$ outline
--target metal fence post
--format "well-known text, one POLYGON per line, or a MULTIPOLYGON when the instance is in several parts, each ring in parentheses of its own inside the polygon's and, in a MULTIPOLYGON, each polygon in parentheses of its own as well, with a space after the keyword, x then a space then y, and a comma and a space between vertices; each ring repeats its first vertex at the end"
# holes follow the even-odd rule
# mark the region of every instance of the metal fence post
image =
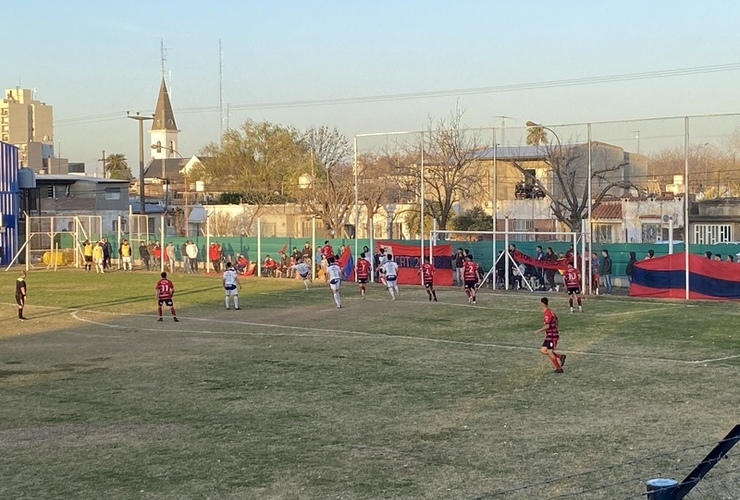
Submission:
POLYGON ((646 482, 647 490, 647 500, 675 500, 678 486, 678 481, 666 478, 654 478, 656 479, 651 479, 646 482))

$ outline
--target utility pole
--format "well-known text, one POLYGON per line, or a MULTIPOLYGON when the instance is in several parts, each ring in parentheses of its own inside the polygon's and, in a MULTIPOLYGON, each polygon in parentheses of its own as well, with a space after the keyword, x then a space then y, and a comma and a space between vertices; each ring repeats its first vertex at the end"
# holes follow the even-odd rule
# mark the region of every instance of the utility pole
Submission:
MULTIPOLYGON (((103 173, 102 177, 106 179, 106 159, 105 150, 102 150, 102 154, 101 159, 97 160, 100 161, 103 168, 103 173)), ((94 177, 97 177, 97 169, 96 172, 96 176, 94 177)))
POLYGON ((153 116, 141 116, 138 111, 135 116, 127 113, 127 117, 138 121, 139 135, 139 172, 140 194, 140 209, 139 213, 142 215, 146 215, 145 200, 144 177, 144 154, 143 139, 144 135, 143 130, 143 122, 147 120, 153 120, 153 116))

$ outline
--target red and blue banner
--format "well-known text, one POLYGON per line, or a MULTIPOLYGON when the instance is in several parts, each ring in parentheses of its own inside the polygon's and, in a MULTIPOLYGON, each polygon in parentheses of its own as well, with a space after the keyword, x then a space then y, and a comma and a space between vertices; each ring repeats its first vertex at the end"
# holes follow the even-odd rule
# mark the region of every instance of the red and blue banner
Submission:
POLYGON ((349 281, 354 275, 354 259, 352 255, 351 250, 349 245, 347 245, 342 252, 342 254, 338 257, 337 262, 342 270, 343 274, 342 279, 345 281, 349 281))
MULTIPOLYGON (((376 245, 376 249, 385 248, 387 253, 392 255, 399 268, 399 274, 397 279, 399 284, 414 284, 421 285, 421 278, 418 271, 422 263, 421 252, 420 246, 404 244, 391 241, 378 241, 376 245)), ((435 285, 444 286, 450 286, 453 284, 452 267, 452 244, 439 244, 434 246, 432 252, 434 259, 433 265, 436 269, 434 280, 435 285)), ((430 249, 425 246, 425 254, 430 249)))
MULTIPOLYGON (((629 292, 629 296, 685 299, 685 252, 665 256, 637 262, 633 268, 632 281, 629 292)), ((740 300, 740 264, 732 262, 720 261, 714 261, 698 255, 689 254, 689 299, 740 300)))

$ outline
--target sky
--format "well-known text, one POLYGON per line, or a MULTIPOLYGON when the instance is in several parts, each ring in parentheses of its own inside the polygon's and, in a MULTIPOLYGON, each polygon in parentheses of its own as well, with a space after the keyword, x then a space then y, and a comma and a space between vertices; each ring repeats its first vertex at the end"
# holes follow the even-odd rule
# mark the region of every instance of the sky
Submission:
MULTIPOLYGON (((337 128, 349 138, 363 134, 418 130, 460 108, 465 126, 523 128, 528 119, 547 125, 735 112, 740 110, 740 39, 737 35, 740 2, 708 0, 704 1, 545 1, 462 0, 453 2, 401 0, 298 2, 128 0, 124 2, 29 0, 4 13, 18 21, 2 23, 5 45, 0 56, 0 88, 34 88, 38 99, 54 106, 55 147, 59 156, 85 162, 88 174, 100 169, 100 152, 125 154, 134 172, 138 163, 138 127, 125 112, 153 113, 161 79, 160 42, 166 47, 165 74, 180 135, 179 150, 186 158, 220 137, 219 92, 229 107, 228 125, 233 128, 249 120, 273 122, 302 129, 323 125, 337 128), (617 78, 613 76, 654 73, 661 78, 617 78), (719 71, 693 69, 720 66, 719 71), (674 77, 665 72, 687 70, 674 77)), ((620 126, 621 139, 632 141, 640 135, 638 122, 620 126)), ((643 148, 650 143, 645 125, 643 148)), ((150 138, 145 134, 146 161, 150 138)))

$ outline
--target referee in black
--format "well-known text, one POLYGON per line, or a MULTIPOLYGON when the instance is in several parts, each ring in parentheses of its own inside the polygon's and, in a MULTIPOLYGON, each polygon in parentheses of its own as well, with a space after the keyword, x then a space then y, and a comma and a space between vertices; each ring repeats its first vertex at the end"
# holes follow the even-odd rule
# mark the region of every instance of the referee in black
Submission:
POLYGON ((25 282, 26 275, 26 271, 21 271, 19 276, 16 281, 16 299, 18 306, 18 317, 20 321, 24 321, 28 318, 23 317, 23 309, 26 301, 27 289, 26 280, 25 282))

